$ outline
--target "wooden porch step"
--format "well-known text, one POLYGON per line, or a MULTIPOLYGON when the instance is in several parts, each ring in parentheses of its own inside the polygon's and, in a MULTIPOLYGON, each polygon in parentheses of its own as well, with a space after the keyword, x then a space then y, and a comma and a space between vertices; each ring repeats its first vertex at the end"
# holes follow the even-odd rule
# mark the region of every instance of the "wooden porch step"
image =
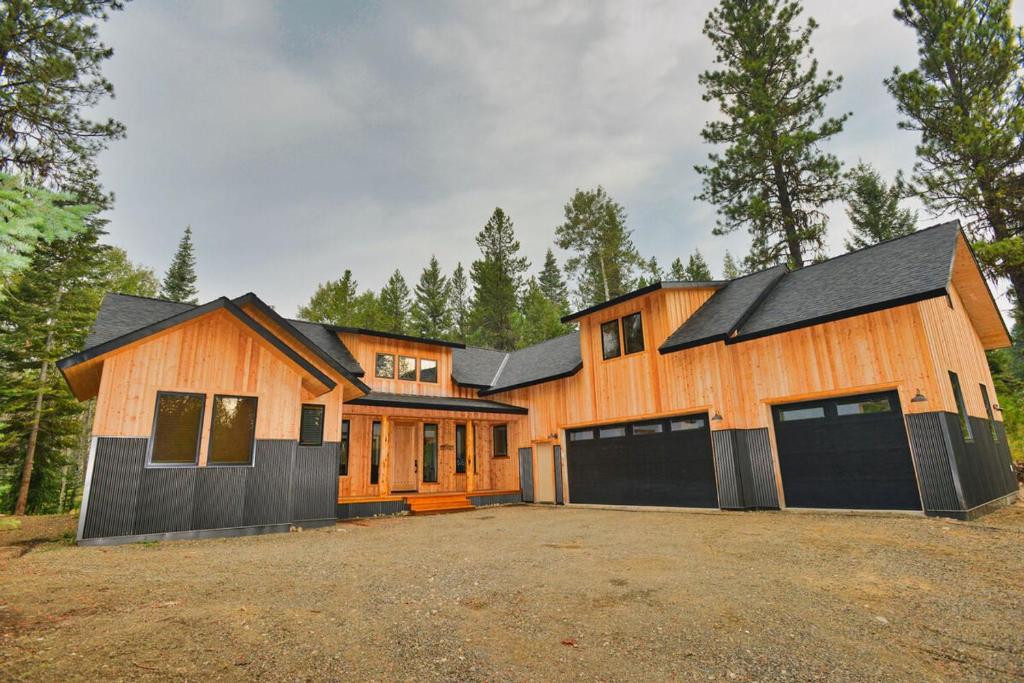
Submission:
POLYGON ((465 495, 439 495, 416 497, 410 496, 406 500, 410 513, 414 515, 436 514, 474 510, 475 508, 465 495))

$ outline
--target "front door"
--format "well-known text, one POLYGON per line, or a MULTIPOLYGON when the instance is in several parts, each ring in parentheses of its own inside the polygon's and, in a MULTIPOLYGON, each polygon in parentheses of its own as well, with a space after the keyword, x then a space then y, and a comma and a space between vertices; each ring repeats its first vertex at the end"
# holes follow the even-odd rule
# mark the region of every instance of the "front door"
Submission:
POLYGON ((552 444, 542 443, 536 445, 536 459, 537 463, 535 481, 535 502, 550 503, 555 503, 555 481, 553 448, 552 444))
POLYGON ((416 491, 418 487, 418 465, 417 428, 414 423, 404 423, 396 422, 393 429, 392 448, 392 491, 416 491))

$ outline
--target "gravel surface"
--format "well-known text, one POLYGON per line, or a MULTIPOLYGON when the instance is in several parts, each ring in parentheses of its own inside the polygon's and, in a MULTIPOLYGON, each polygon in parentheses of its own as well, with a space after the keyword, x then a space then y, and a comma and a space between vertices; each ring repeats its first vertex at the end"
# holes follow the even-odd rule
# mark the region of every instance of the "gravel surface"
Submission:
POLYGON ((725 680, 729 681, 888 680, 1006 680, 1024 678, 1024 507, 1020 504, 971 523, 917 517, 780 513, 666 513, 516 506, 449 515, 340 523, 334 528, 257 537, 93 548, 77 548, 59 537, 75 523, 71 518, 23 518, 22 529, 0 535, 0 679, 49 680, 71 679, 458 680, 725 680))

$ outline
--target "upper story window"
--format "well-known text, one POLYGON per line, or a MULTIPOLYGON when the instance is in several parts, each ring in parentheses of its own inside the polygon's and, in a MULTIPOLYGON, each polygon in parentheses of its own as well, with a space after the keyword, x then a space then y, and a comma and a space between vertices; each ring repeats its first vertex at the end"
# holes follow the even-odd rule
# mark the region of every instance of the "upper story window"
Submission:
POLYGON ((997 430, 992 406, 986 385, 982 384, 979 384, 989 424, 990 431, 994 442, 999 442, 999 435, 997 430))
POLYGON ((955 372, 949 371, 949 376, 951 383, 958 412, 959 420, 964 442, 973 442, 974 438, 969 416, 966 407, 958 376, 955 372))
POLYGON ((605 360, 616 358, 623 354, 627 355, 644 351, 645 347, 641 312, 636 312, 619 319, 608 321, 601 324, 601 332, 602 354, 605 360))
POLYGON ((376 378, 395 379, 395 359, 394 355, 381 353, 377 353, 375 363, 375 374, 376 378))
POLYGON ((438 381, 437 360, 431 359, 420 359, 420 365, 419 378, 421 382, 437 383, 438 381))
POLYGON ((603 323, 601 327, 602 353, 605 360, 617 357, 621 355, 621 349, 619 333, 619 324, 617 319, 603 323))
POLYGON ((412 381, 416 381, 417 377, 417 363, 415 357, 399 356, 398 376, 400 380, 412 381))
POLYGON ((305 446, 321 446, 323 441, 325 405, 307 404, 302 406, 301 412, 299 444, 305 446))
POLYGON ((157 392, 155 420, 149 460, 153 465, 195 465, 198 459, 205 404, 205 395, 199 394, 172 392, 157 392))
POLYGON ((623 337, 625 354, 629 354, 644 351, 644 339, 641 312, 636 313, 626 316, 622 320, 623 337))
POLYGON ((216 395, 214 398, 209 451, 207 460, 208 464, 245 465, 251 463, 253 455, 256 420, 257 398, 249 396, 230 396, 216 395))

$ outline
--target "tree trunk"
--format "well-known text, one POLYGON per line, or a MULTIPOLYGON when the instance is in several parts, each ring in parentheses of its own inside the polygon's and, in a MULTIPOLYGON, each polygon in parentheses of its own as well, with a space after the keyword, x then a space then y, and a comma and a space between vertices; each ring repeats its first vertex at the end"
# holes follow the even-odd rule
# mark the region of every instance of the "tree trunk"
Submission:
POLYGON ((602 281, 604 292, 604 301, 607 301, 611 299, 609 288, 608 279, 605 264, 604 257, 599 254, 599 262, 601 270, 602 281))
POLYGON ((773 160, 774 179, 779 196, 780 207, 783 215, 783 224, 790 260, 796 268, 802 268, 804 264, 801 247, 796 227, 796 220, 793 210, 791 199, 781 163, 773 160))
POLYGON ((58 500, 58 514, 63 514, 65 510, 65 497, 67 489, 68 473, 69 466, 66 464, 62 466, 61 481, 61 485, 58 500))
MULTIPOLYGON (((39 386, 37 391, 33 415, 32 425, 29 437, 15 509, 15 515, 24 515, 26 507, 40 427, 44 395, 49 372, 50 363, 49 358, 44 358, 40 372, 39 386)), ((45 349, 48 355, 52 345, 53 333, 51 329, 47 334, 45 349)))

